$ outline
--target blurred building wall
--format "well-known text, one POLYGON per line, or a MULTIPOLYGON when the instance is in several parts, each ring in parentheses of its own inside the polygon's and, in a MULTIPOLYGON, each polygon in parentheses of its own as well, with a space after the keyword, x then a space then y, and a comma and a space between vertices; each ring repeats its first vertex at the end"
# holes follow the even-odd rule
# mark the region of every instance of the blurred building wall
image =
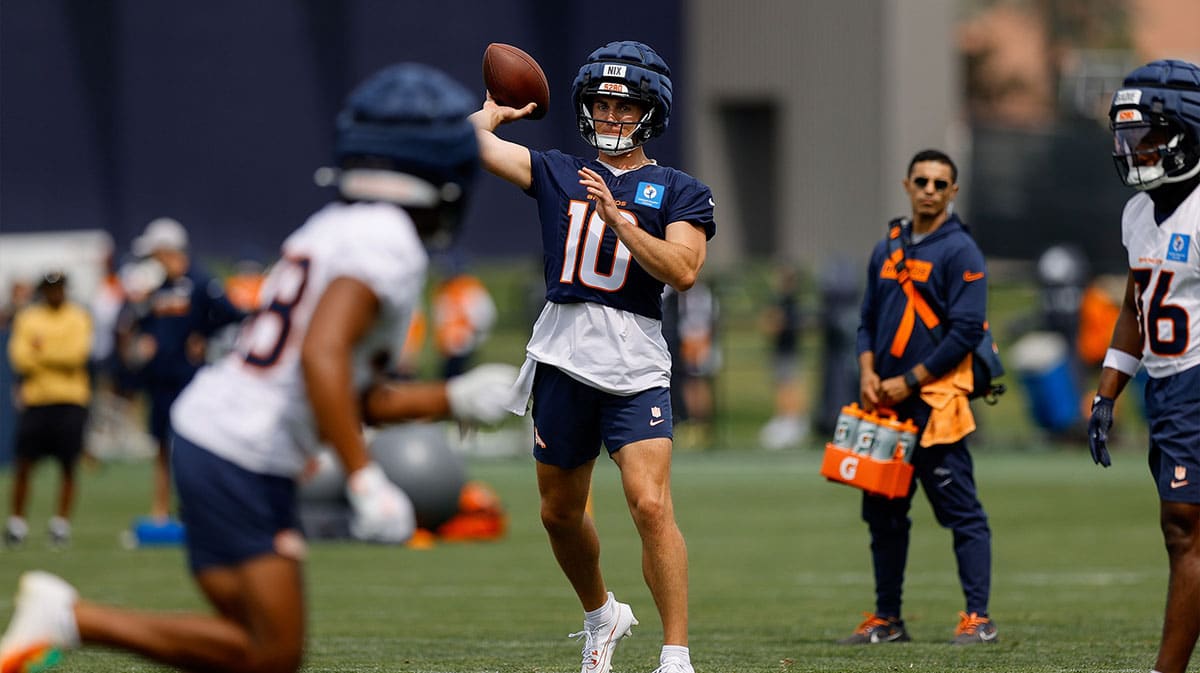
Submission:
MULTIPOLYGON (((551 106, 544 121, 519 121, 502 129, 503 137, 537 148, 591 154, 579 135, 568 93, 575 73, 590 51, 614 39, 638 39, 652 45, 676 69, 682 61, 682 0, 639 0, 635 17, 618 22, 603 20, 608 9, 585 0, 419 1, 411 0, 215 0, 199 3, 176 0, 43 0, 0 3, 0 233, 102 228, 112 234, 120 252, 155 217, 169 215, 185 223, 200 258, 274 257, 279 241, 332 195, 312 184, 313 170, 331 161, 334 117, 350 88, 377 69, 392 62, 411 60, 438 65, 484 99, 480 59, 489 42, 507 42, 524 48, 542 63, 551 87, 551 106)), ((463 246, 484 256, 539 256, 540 246, 534 201, 493 176, 481 176, 469 207, 463 246)), ((670 165, 681 166, 682 133, 670 133, 654 142, 654 156, 670 165)), ((676 99, 686 110, 687 90, 676 99)))
POLYGON ((864 259, 890 217, 909 212, 900 184, 911 155, 927 146, 944 149, 965 166, 968 160, 960 119, 958 64, 953 36, 954 13, 952 0, 807 2, 768 0, 734 4, 718 0, 693 0, 687 4, 688 52, 684 80, 695 112, 688 118, 686 153, 697 174, 712 186, 717 201, 718 235, 709 254, 716 264, 730 264, 748 252, 815 264, 842 252, 864 259))

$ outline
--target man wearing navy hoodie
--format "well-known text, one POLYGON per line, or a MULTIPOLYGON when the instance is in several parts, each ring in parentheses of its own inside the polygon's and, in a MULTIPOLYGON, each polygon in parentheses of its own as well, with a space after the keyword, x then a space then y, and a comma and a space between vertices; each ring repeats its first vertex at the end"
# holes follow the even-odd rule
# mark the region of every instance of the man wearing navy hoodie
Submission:
MULTIPOLYGON (((936 150, 922 150, 912 158, 903 184, 912 204, 911 218, 900 221, 899 237, 904 253, 901 264, 891 233, 876 245, 871 256, 857 339, 860 370, 860 403, 867 410, 886 408, 924 428, 932 409, 922 398, 921 389, 955 371, 984 336, 987 295, 984 256, 964 225, 951 210, 958 191, 957 168, 948 155, 936 150), (929 323, 939 326, 936 335, 929 323)), ((997 642, 997 628, 988 615, 991 569, 991 531, 975 488, 972 460, 963 438, 952 441, 915 446, 912 457, 914 481, 919 480, 941 525, 952 530, 959 577, 966 605, 951 643, 960 645, 997 642)), ((839 641, 845 645, 910 641, 901 614, 901 595, 911 527, 909 512, 915 489, 911 487, 906 497, 892 499, 863 492, 862 516, 869 526, 877 605, 853 634, 839 641)))

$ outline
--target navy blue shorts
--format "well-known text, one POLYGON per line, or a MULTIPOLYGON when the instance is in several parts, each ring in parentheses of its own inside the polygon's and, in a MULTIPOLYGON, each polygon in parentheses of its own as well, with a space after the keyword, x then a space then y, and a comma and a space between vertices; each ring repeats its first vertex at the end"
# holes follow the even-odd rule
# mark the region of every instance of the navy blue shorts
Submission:
POLYGON ((180 502, 181 518, 185 526, 189 565, 194 575, 210 567, 231 567, 262 555, 275 553, 276 534, 288 530, 299 531, 295 483, 292 479, 250 472, 174 433, 170 450, 173 474, 180 502))
POLYGON ((1159 379, 1149 378, 1145 387, 1145 396, 1150 445, 1148 460, 1151 472, 1157 482, 1160 499, 1164 501, 1195 503, 1200 504, 1200 365, 1177 374, 1159 379))
POLYGON ((555 367, 539 363, 535 374, 532 412, 535 428, 533 455, 539 462, 567 469, 578 467, 596 458, 603 443, 610 455, 629 443, 652 438, 673 438, 670 390, 666 387, 654 388, 627 396, 607 393, 579 381, 555 367))

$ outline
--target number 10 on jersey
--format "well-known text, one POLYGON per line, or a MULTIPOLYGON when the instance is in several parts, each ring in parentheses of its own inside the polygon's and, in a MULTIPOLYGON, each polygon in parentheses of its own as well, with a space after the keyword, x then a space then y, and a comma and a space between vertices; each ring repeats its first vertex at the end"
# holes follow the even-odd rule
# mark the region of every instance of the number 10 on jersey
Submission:
MULTIPOLYGON (((568 284, 575 282, 577 270, 579 281, 588 287, 611 292, 617 291, 625 284, 630 266, 631 254, 627 247, 618 239, 616 243, 611 267, 607 273, 599 269, 601 243, 607 226, 601 217, 592 208, 588 201, 572 200, 569 205, 569 225, 564 248, 563 265, 559 280, 568 284), (581 238, 583 243, 581 253, 580 248, 581 238)), ((638 220, 632 212, 621 210, 620 214, 636 226, 638 220)))

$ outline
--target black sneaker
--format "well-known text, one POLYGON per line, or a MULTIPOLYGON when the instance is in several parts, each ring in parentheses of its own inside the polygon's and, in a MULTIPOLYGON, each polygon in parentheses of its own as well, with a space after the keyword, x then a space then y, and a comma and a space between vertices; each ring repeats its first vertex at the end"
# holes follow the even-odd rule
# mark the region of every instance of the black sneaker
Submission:
POLYGON ((951 644, 958 645, 967 645, 998 642, 998 630, 994 622, 988 616, 981 616, 976 613, 959 612, 960 621, 951 644))
POLYGON ((895 618, 882 618, 872 613, 864 613, 866 618, 851 635, 838 641, 838 644, 849 645, 869 644, 895 642, 907 642, 911 640, 906 630, 902 620, 895 618))

